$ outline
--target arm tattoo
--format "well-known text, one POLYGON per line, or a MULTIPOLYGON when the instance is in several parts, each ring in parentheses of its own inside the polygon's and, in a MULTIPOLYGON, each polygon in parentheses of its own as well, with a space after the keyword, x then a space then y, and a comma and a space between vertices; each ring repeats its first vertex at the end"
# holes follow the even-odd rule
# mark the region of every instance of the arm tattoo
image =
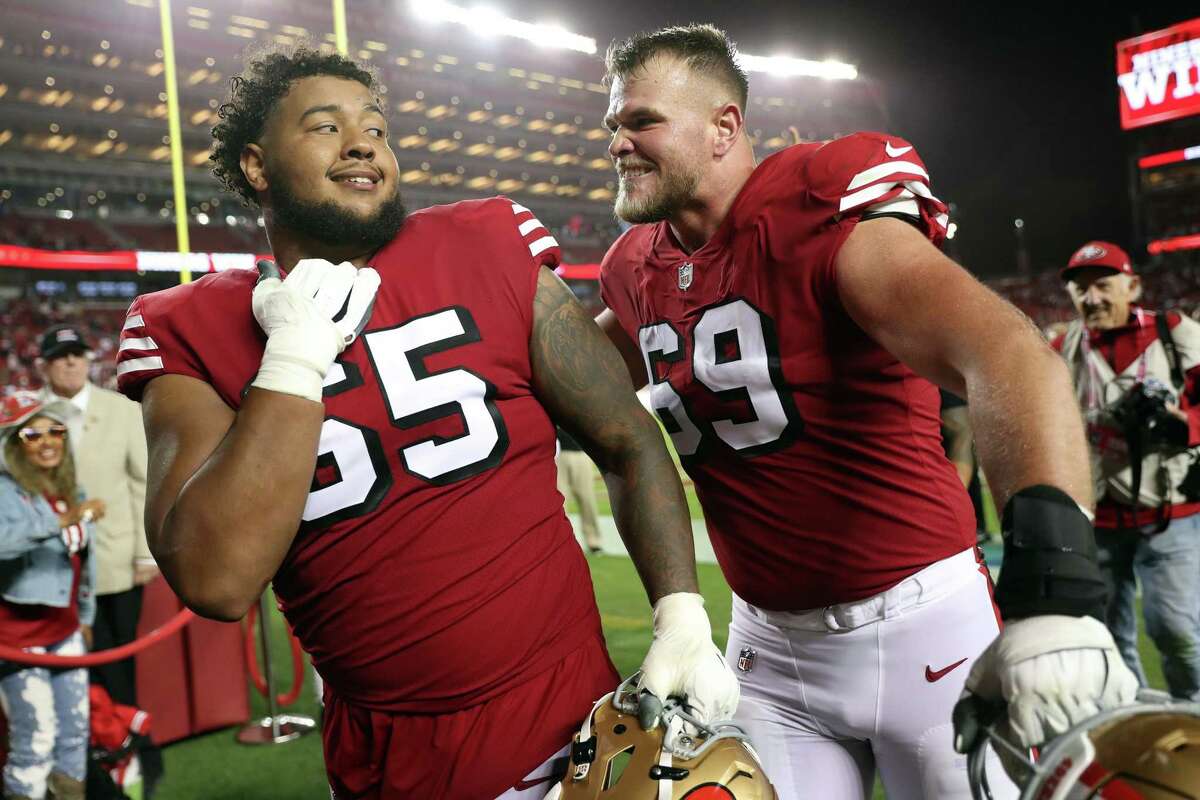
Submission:
POLYGON ((694 554, 689 515, 676 467, 669 457, 661 430, 636 400, 624 360, 563 283, 551 271, 541 269, 534 304, 534 322, 530 345, 534 391, 555 422, 574 436, 604 472, 618 527, 652 600, 674 591, 696 591, 694 554))

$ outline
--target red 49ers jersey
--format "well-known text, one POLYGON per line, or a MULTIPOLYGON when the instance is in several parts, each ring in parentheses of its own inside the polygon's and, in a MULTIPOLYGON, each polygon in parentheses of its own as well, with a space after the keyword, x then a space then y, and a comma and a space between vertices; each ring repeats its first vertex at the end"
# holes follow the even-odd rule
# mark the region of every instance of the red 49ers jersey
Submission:
POLYGON ((881 592, 931 563, 974 544, 974 518, 969 499, 941 447, 938 392, 866 335, 848 316, 838 299, 834 257, 863 215, 898 215, 918 223, 936 244, 945 237, 946 207, 931 195, 926 169, 911 145, 897 137, 864 132, 821 145, 797 145, 769 157, 756 168, 712 239, 690 255, 682 250, 666 222, 634 227, 613 245, 601 266, 601 296, 644 355, 652 401, 695 485, 716 554, 733 589, 750 604, 773 610, 802 610, 859 599, 881 592))
MULTIPOLYGON (((600 631, 589 574, 556 490, 555 428, 532 391, 529 345, 538 266, 558 264, 558 245, 529 210, 502 197, 428 209, 411 215, 397 236, 370 261, 382 279, 368 327, 334 364, 324 383, 325 417, 312 488, 296 540, 273 581, 286 617, 327 683, 346 701, 377 710, 445 713, 483 702, 556 663, 600 631)), ((117 374, 121 391, 137 400, 149 381, 168 372, 205 380, 235 410, 257 372, 266 340, 250 309, 255 272, 234 270, 139 298, 132 304, 123 334, 117 374)))

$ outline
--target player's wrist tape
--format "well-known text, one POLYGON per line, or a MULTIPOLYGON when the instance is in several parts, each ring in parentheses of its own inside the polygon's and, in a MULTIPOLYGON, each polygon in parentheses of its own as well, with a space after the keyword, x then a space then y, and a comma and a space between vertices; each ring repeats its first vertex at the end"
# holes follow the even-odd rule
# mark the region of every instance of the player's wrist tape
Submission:
POLYGON ((1097 552, 1092 526, 1076 502, 1060 489, 1044 485, 1023 488, 1007 502, 1002 519, 1004 538, 1003 561, 994 597, 1004 620, 1046 614, 1090 616, 1103 621, 1107 591, 1097 563, 1097 552))
POLYGON ((688 592, 676 592, 662 597, 654 604, 653 611, 654 632, 658 634, 677 627, 682 630, 686 630, 698 636, 702 635, 711 637, 711 624, 704 609, 704 599, 700 594, 688 592))
POLYGON ((277 341, 273 338, 268 341, 257 375, 250 385, 254 387, 297 396, 317 402, 322 402, 322 390, 325 374, 328 370, 327 363, 323 372, 320 363, 324 359, 314 359, 291 352, 285 347, 271 347, 277 341))

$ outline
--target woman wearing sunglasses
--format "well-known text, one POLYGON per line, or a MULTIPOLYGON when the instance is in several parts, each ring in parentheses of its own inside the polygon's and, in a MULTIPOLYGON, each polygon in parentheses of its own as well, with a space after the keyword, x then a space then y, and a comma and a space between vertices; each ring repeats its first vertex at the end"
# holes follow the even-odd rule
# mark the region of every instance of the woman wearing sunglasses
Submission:
MULTIPOLYGON (((77 655, 85 653, 96 606, 92 590, 95 566, 88 547, 91 523, 104 515, 104 504, 98 500, 85 500, 75 481, 75 471, 64 423, 71 408, 63 401, 43 405, 34 395, 6 397, 0 405, 0 644, 38 653, 77 655)), ((0 661, 0 699, 9 725, 9 751, 3 774, 4 800, 40 800, 48 795, 56 800, 84 800, 89 723, 87 669, 47 669, 0 661)))

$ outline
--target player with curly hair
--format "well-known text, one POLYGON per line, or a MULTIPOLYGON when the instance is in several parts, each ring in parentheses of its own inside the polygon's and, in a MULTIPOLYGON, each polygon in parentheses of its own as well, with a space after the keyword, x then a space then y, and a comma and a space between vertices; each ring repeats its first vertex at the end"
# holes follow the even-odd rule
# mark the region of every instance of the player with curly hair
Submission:
POLYGON ((120 390, 142 402, 150 450, 146 533, 163 573, 188 606, 211 618, 238 620, 271 581, 282 609, 325 682, 324 759, 337 798, 541 798, 549 789, 566 742, 595 699, 615 684, 585 563, 555 488, 555 423, 572 433, 606 473, 619 525, 654 607, 656 637, 643 667, 648 696, 687 695, 702 716, 726 717, 736 702, 736 682, 713 642, 697 587, 688 513, 679 480, 656 425, 638 404, 619 356, 552 270, 560 259, 556 241, 530 210, 502 196, 427 209, 405 216, 379 88, 371 75, 349 59, 304 48, 256 56, 238 78, 215 129, 214 170, 229 190, 261 209, 276 264, 214 275, 135 300, 125 325, 118 369, 120 390))
MULTIPOLYGON (((271 109, 288 93, 294 81, 318 75, 361 83, 370 93, 381 116, 384 108, 376 76, 356 62, 310 49, 301 49, 292 54, 281 51, 268 51, 250 62, 244 75, 233 78, 230 99, 217 110, 221 121, 213 129, 212 171, 227 191, 240 197, 247 206, 260 207, 258 192, 242 169, 243 152, 263 135, 271 109)), ((275 226, 319 240, 359 242, 375 248, 392 237, 403 221, 405 210, 397 189, 380 203, 374 214, 363 217, 331 198, 307 199, 291 181, 291 173, 279 169, 269 190, 269 200, 263 211, 271 214, 275 226)))

